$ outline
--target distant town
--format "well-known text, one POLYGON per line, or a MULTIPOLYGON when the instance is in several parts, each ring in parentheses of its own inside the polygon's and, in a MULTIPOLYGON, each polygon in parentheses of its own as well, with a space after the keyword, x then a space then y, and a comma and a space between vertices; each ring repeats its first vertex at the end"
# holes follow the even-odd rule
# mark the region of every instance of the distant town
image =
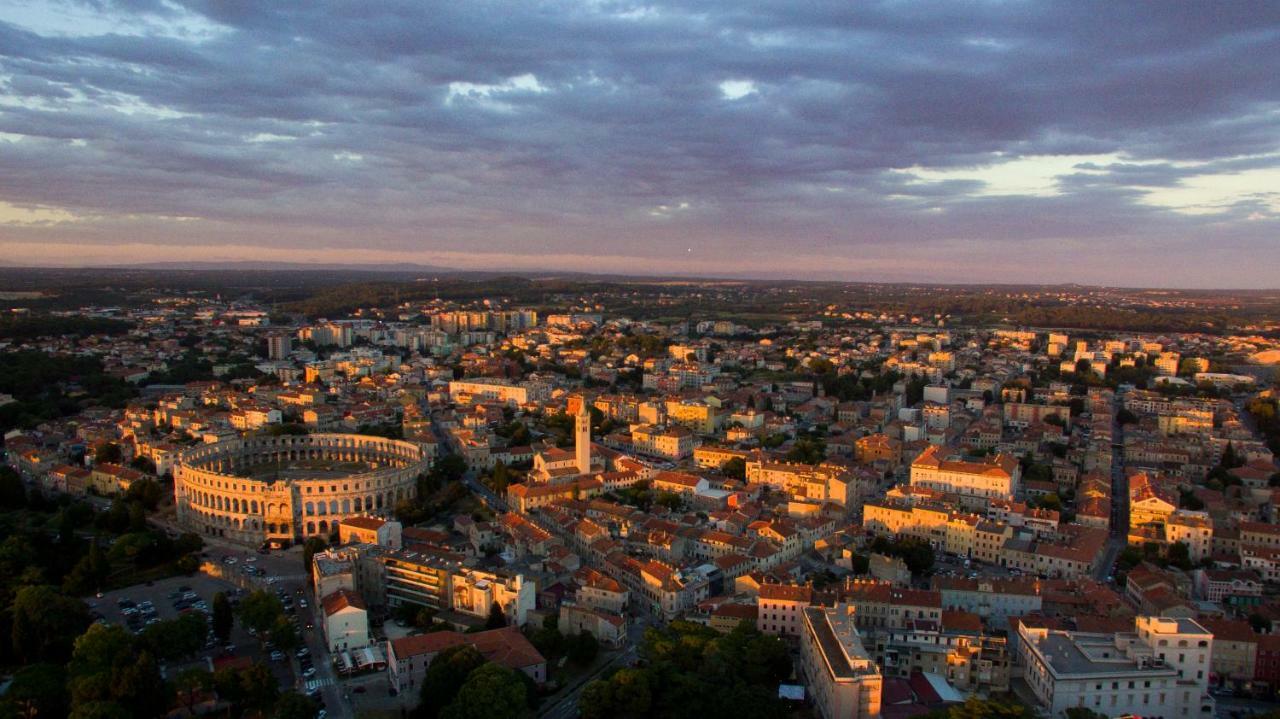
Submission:
POLYGON ((1280 710, 1280 293, 1056 287, 873 284, 409 272, 149 270, 5 270, 0 303, 0 603, 0 665, 12 668, 0 693, 0 716, 543 717, 1051 718, 1138 717, 1225 719, 1280 710))

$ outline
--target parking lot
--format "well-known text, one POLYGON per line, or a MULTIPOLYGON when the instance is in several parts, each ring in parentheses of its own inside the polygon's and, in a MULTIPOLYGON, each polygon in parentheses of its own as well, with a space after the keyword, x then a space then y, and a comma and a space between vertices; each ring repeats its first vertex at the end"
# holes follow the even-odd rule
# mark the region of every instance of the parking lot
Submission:
POLYGON ((964 558, 938 551, 935 555, 934 560, 933 575, 938 576, 950 576, 980 578, 1006 578, 1022 576, 1020 571, 977 561, 970 561, 967 567, 964 558))
MULTIPOLYGON (((214 593, 223 592, 232 600, 247 593, 232 582, 202 573, 186 577, 176 577, 108 592, 89 600, 91 611, 105 622, 124 626, 134 633, 139 633, 150 623, 175 619, 185 612, 203 612, 210 616, 214 593)), ((270 654, 261 649, 258 640, 236 621, 233 626, 229 640, 225 643, 215 642, 211 632, 204 648, 193 657, 174 666, 162 667, 167 676, 189 666, 197 666, 212 671, 218 662, 226 658, 243 657, 268 664, 282 689, 294 689, 295 683, 292 664, 284 656, 272 662, 270 654)))

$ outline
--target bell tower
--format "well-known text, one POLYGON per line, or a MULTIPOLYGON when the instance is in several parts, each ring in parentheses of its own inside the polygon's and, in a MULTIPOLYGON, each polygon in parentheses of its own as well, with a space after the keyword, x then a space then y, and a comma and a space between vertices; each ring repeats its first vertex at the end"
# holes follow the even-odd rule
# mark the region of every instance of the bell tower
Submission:
POLYGON ((579 411, 575 418, 575 463, 579 474, 588 474, 591 470, 591 430, 590 426, 591 416, 585 396, 581 401, 579 411))

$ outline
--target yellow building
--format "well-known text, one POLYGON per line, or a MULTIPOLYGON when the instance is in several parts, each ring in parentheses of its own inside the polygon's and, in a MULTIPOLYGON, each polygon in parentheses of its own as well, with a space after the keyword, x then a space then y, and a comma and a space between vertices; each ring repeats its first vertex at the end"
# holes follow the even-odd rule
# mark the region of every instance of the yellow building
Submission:
POLYGON ((1195 512, 1184 510, 1178 510, 1169 515, 1165 523, 1165 540, 1170 544, 1181 542, 1187 545, 1189 552, 1189 557, 1192 562, 1199 563, 1210 555, 1212 550, 1213 525, 1206 512, 1195 512))
POLYGON ((700 434, 709 435, 716 431, 719 416, 715 409, 704 402, 668 400, 665 404, 667 417, 669 421, 680 425, 700 434))
POLYGON ((879 461, 887 462, 892 467, 896 467, 901 461, 901 441, 880 433, 859 438, 856 442, 855 455, 858 462, 865 463, 873 463, 879 461))
POLYGON ((1164 523, 1177 508, 1177 502, 1169 493, 1155 484, 1150 476, 1141 471, 1128 475, 1130 502, 1130 526, 1135 527, 1153 523, 1164 523))
POLYGON ((945 549, 951 512, 946 507, 927 505, 911 506, 889 502, 868 502, 863 505, 863 524, 865 529, 883 535, 893 535, 910 536, 924 540, 937 549, 945 549))

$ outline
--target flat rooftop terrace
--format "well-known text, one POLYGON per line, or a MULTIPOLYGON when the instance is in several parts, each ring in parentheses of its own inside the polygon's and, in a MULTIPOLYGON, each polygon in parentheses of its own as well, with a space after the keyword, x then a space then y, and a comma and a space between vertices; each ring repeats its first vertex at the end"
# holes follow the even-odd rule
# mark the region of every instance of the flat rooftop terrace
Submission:
POLYGON ((1140 671, 1166 671, 1173 675, 1174 669, 1160 663, 1142 666, 1134 659, 1127 656, 1124 651, 1116 646, 1113 638, 1105 635, 1069 635, 1052 631, 1039 645, 1041 652, 1046 655, 1051 666, 1060 674, 1130 674, 1140 671))

